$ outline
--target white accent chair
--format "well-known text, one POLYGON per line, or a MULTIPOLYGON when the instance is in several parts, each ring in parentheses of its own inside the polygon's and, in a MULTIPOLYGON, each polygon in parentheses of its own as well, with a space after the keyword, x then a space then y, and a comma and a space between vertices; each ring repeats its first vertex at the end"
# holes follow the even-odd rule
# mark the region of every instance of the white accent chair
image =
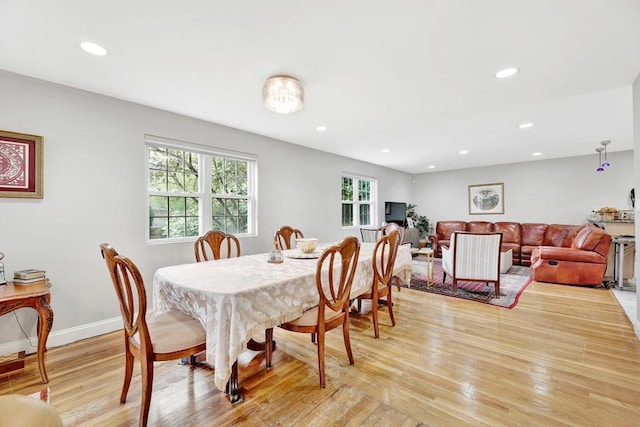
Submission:
POLYGON ((489 283, 494 283, 496 298, 500 298, 500 273, 502 233, 488 233, 454 232, 451 239, 451 244, 449 248, 442 247, 443 285, 447 274, 453 278, 453 291, 457 294, 457 280, 478 281, 489 283))

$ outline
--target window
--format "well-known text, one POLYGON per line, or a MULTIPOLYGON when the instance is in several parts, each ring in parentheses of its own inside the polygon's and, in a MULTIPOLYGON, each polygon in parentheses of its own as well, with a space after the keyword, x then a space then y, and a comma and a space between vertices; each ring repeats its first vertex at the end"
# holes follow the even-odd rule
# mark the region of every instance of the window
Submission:
POLYGON ((342 226, 347 227, 370 226, 376 224, 377 220, 376 216, 377 208, 377 181, 370 178, 342 175, 342 226))
POLYGON ((256 160, 254 156, 222 151, 211 151, 204 147, 147 135, 147 154, 148 184, 147 188, 149 213, 148 222, 148 239, 152 241, 172 239, 189 240, 211 229, 218 229, 236 235, 255 234, 255 192, 256 160))

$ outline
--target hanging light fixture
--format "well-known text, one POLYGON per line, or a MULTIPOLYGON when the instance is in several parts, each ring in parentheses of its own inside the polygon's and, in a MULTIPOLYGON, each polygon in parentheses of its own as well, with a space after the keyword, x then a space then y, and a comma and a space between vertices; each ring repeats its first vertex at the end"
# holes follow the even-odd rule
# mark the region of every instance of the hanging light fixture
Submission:
POLYGON ((609 167, 610 165, 610 164, 607 159, 607 145, 612 141, 608 140, 603 140, 605 141, 601 141, 601 145, 603 145, 604 149, 604 162, 601 163, 601 167, 609 167))
POLYGON ((266 108, 274 112, 282 114, 288 114, 298 111, 302 108, 304 99, 304 91, 300 82, 296 79, 292 77, 284 75, 273 76, 266 80, 262 92, 262 97, 266 108))
POLYGON ((598 152, 599 156, 598 167, 595 171, 600 172, 604 171, 603 165, 602 162, 602 153, 604 150, 604 148, 603 147, 599 147, 595 149, 598 152))

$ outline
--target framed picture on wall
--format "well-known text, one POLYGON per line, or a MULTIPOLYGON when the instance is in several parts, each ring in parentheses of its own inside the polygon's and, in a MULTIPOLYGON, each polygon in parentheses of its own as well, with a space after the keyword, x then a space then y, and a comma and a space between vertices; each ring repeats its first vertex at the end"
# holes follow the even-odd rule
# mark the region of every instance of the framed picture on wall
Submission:
POLYGON ((0 197, 11 198, 30 198, 43 199, 43 137, 0 130, 0 197))
POLYGON ((490 214, 504 214, 504 183, 493 183, 489 184, 469 185, 468 192, 469 214, 471 215, 490 214))

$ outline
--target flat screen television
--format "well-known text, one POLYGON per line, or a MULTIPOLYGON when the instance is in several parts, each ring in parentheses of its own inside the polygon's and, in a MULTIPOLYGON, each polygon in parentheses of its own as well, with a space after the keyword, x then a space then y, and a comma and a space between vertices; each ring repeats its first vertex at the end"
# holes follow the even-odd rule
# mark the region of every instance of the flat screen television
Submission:
POLYGON ((404 227, 406 226, 406 216, 407 204, 404 202, 385 202, 385 220, 388 224, 392 222, 404 227))

